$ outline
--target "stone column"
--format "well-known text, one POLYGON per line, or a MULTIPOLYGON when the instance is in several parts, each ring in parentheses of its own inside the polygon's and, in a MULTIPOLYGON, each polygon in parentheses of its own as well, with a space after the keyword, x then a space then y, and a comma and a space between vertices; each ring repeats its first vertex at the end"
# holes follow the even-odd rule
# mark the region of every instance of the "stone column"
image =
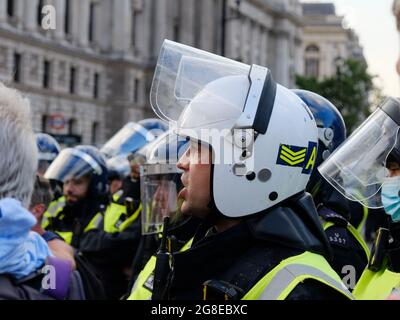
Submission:
POLYGON ((303 74, 304 66, 304 61, 303 40, 303 33, 301 27, 296 27, 295 35, 294 39, 295 45, 295 70, 296 74, 303 74))
MULTIPOLYGON (((216 28, 214 18, 214 11, 213 0, 202 0, 202 14, 203 12, 200 34, 200 48, 204 50, 212 52, 214 44, 214 40, 217 35, 215 33, 216 28)), ((228 40, 232 40, 230 36, 228 40)))
POLYGON ((109 14, 112 12, 113 2, 115 1, 110 0, 102 1, 98 3, 98 16, 99 22, 96 27, 96 31, 99 36, 96 40, 102 50, 107 51, 111 49, 112 34, 109 27, 112 24, 113 16, 109 14))
POLYGON ((163 42, 165 38, 168 38, 169 22, 172 26, 173 21, 168 21, 168 11, 172 8, 171 1, 164 0, 164 1, 156 1, 154 3, 154 18, 152 19, 153 23, 153 32, 155 33, 150 34, 150 37, 153 37, 154 41, 152 45, 152 54, 155 58, 157 56, 163 42))
POLYGON ((37 13, 38 7, 37 9, 38 4, 38 0, 32 0, 28 1, 25 1, 24 16, 24 20, 25 28, 29 31, 36 31, 38 27, 37 22, 37 13))
POLYGON ((53 0, 55 8, 56 8, 56 23, 55 38, 60 40, 64 38, 65 34, 64 35, 65 18, 65 14, 66 4, 65 0, 53 0))
POLYGON ((276 54, 275 79, 281 84, 285 86, 289 86, 289 39, 287 34, 283 33, 278 33, 276 41, 276 54))
POLYGON ((180 41, 186 44, 190 45, 194 45, 194 21, 195 19, 194 15, 199 13, 195 12, 195 8, 194 1, 192 0, 185 0, 181 2, 182 6, 181 17, 181 27, 180 25, 181 32, 181 37, 180 41))
POLYGON ((269 38, 268 40, 269 34, 269 32, 264 28, 262 28, 261 33, 261 41, 260 48, 261 46, 260 53, 261 65, 269 68, 268 63, 268 44, 269 38))
MULTIPOLYGON (((84 46, 82 47, 88 46, 88 42, 89 22, 89 13, 90 1, 88 0, 79 0, 78 5, 79 3, 79 22, 78 20, 79 29, 77 34, 78 38, 78 42, 80 46, 84 46)), ((75 20, 73 24, 74 24, 78 21, 75 20)), ((118 2, 119 4, 119 1, 115 1, 118 2)))
MULTIPOLYGON (((14 5, 14 7, 15 17, 17 18, 18 24, 19 29, 23 24, 24 17, 24 13, 25 1, 21 0, 15 0, 13 1, 14 5)), ((35 13, 34 16, 36 19, 36 15, 35 13)), ((36 11, 34 12, 36 13, 36 11)))
POLYGON ((253 64, 260 64, 260 29, 258 24, 252 23, 250 25, 251 34, 250 39, 250 60, 249 62, 253 64))
POLYGON ((250 27, 250 22, 247 18, 243 18, 242 21, 241 29, 240 48, 240 55, 242 62, 247 63, 249 63, 250 57, 250 51, 249 44, 250 40, 249 37, 251 28, 250 27))
POLYGON ((276 26, 275 32, 276 36, 275 46, 275 72, 274 76, 277 82, 285 86, 290 86, 290 47, 289 43, 290 35, 290 29, 286 20, 278 20, 276 26))
POLYGON ((132 16, 131 18, 132 13, 131 4, 130 0, 120 0, 116 1, 113 1, 113 10, 112 33, 112 47, 114 51, 123 52, 129 51, 131 44, 132 16))
POLYGON ((302 74, 304 69, 304 54, 301 43, 300 41, 296 39, 295 42, 295 73, 298 74, 302 74))
POLYGON ((137 26, 138 30, 136 30, 135 39, 136 37, 135 53, 137 53, 139 57, 143 57, 148 59, 152 53, 151 50, 151 39, 155 33, 153 32, 155 29, 154 22, 152 14, 152 6, 153 0, 147 0, 143 2, 143 7, 141 12, 136 15, 136 21, 135 25, 137 26))
POLYGON ((7 19, 7 0, 0 0, 0 23, 6 21, 7 19))
POLYGON ((81 20, 80 8, 81 2, 86 1, 88 0, 83 0, 77 1, 71 0, 70 3, 70 36, 72 40, 73 44, 78 42, 79 35, 81 31, 82 32, 80 28, 80 18, 81 20))

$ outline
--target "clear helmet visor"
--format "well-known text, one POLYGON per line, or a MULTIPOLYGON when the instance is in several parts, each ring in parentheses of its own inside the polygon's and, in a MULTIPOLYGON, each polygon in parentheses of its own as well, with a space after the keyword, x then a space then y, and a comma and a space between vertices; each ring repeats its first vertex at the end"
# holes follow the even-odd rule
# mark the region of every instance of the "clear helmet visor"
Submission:
POLYGON ((141 217, 142 221, 142 235, 153 234, 162 232, 164 218, 169 216, 172 221, 179 216, 180 209, 180 203, 178 199, 178 181, 180 175, 174 165, 144 165, 142 168, 142 173, 140 181, 141 185, 141 192, 142 212, 141 217))
POLYGON ((363 205, 370 208, 380 208, 383 206, 381 201, 380 192, 382 184, 388 175, 388 171, 386 167, 386 159, 396 144, 396 140, 399 127, 383 110, 379 108, 343 143, 332 153, 330 157, 317 168, 321 174, 333 187, 350 200, 359 202, 363 205))
POLYGON ((47 170, 44 176, 47 179, 51 179, 59 181, 64 183, 68 180, 73 178, 77 178, 93 173, 99 175, 101 175, 103 171, 100 165, 89 155, 77 149, 69 148, 62 150, 55 160, 52 163, 47 170))
POLYGON ((130 153, 134 153, 142 147, 149 142, 154 140, 154 136, 151 132, 140 125, 133 122, 130 122, 122 128, 99 150, 109 158, 119 155, 126 155, 130 153))
POLYGON ((250 86, 249 78, 250 66, 245 64, 171 41, 165 40, 162 46, 157 63, 153 80, 150 97, 152 108, 159 117, 179 129, 184 128, 194 129, 209 126, 216 123, 237 120, 243 111, 246 95, 250 86), (221 81, 236 80, 238 89, 228 93, 221 89, 221 81), (239 95, 239 97, 232 97, 232 95, 239 95))
POLYGON ((106 161, 107 167, 109 170, 113 170, 118 172, 120 175, 125 176, 123 177, 129 176, 131 170, 129 161, 128 160, 126 155, 118 155, 116 156, 111 158, 106 161))
POLYGON ((189 145, 189 141, 185 138, 178 135, 172 130, 161 136, 151 144, 151 148, 148 148, 146 154, 147 164, 156 164, 158 163, 163 164, 176 164, 180 158, 187 149, 189 145))
POLYGON ((149 119, 145 119, 138 121, 138 124, 141 125, 148 130, 153 134, 156 139, 158 137, 168 130, 168 125, 163 121, 157 118, 147 118, 149 119))

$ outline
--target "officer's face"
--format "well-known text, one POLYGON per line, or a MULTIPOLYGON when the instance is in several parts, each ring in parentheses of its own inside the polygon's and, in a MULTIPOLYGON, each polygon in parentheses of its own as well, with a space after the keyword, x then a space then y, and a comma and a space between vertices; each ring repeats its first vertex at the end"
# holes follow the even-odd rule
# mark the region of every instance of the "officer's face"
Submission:
POLYGON ((115 179, 111 181, 109 185, 110 185, 110 193, 113 194, 120 190, 121 189, 123 184, 122 180, 118 179, 115 179))
POLYGON ((134 157, 132 158, 134 159, 129 160, 131 171, 131 178, 135 179, 136 180, 140 178, 140 167, 142 166, 145 161, 142 157, 138 156, 134 157))
POLYGON ((140 165, 137 163, 132 164, 131 162, 131 177, 134 179, 139 179, 140 175, 140 165))
POLYGON ((391 177, 400 176, 400 164, 399 164, 395 162, 389 162, 387 165, 387 167, 389 171, 389 177, 391 177))
POLYGON ((153 213, 159 216, 163 219, 167 216, 171 217, 172 213, 177 210, 176 197, 173 196, 176 195, 176 186, 173 182, 166 179, 159 181, 157 188, 154 194, 153 201, 153 213))
POLYGON ((87 177, 83 176, 83 177, 67 179, 64 183, 63 187, 63 191, 65 198, 68 203, 74 203, 81 199, 85 198, 87 196, 89 188, 90 181, 89 177, 87 177))
POLYGON ((209 214, 210 210, 208 207, 210 200, 210 188, 211 158, 211 154, 208 148, 204 146, 199 146, 196 144, 191 144, 189 148, 179 161, 177 167, 184 171, 181 177, 182 182, 184 187, 179 194, 178 197, 183 199, 183 203, 180 211, 184 214, 196 216, 200 218, 204 218, 209 214))

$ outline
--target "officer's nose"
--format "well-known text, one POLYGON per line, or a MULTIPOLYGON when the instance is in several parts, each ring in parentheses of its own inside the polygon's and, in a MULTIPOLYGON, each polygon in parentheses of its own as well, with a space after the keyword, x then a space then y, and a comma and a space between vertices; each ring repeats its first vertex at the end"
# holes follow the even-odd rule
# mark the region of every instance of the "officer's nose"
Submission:
POLYGON ((190 148, 188 148, 188 150, 182 155, 177 164, 177 167, 182 170, 184 171, 188 171, 190 163, 190 148))
POLYGON ((73 192, 73 183, 72 185, 71 181, 66 181, 64 184, 64 190, 66 194, 72 194, 73 192))

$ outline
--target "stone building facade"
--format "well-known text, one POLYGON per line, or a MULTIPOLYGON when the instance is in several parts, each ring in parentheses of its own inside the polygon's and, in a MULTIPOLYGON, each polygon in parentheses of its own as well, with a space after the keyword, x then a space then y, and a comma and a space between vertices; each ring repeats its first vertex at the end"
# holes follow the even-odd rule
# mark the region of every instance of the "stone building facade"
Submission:
POLYGON ((344 27, 343 17, 336 14, 336 10, 334 4, 330 3, 302 3, 304 22, 302 51, 304 59, 299 73, 309 76, 313 76, 320 79, 334 75, 336 71, 335 62, 336 58, 340 57, 346 59, 351 58, 360 60, 365 62, 363 51, 358 38, 354 30, 344 27))
POLYGON ((125 123, 153 116, 148 99, 153 70, 162 41, 166 38, 220 54, 223 46, 226 56, 248 63, 254 63, 268 66, 278 82, 290 87, 294 86, 294 76, 302 67, 302 27, 301 6, 298 0, 89 0, 0 0, 0 81, 19 89, 30 99, 33 111, 33 123, 35 130, 49 132, 68 144, 80 143, 101 145, 125 123), (47 30, 43 27, 44 19, 53 16, 47 14, 48 5, 55 9, 54 29, 47 30), (224 46, 222 41, 225 26, 224 46))

